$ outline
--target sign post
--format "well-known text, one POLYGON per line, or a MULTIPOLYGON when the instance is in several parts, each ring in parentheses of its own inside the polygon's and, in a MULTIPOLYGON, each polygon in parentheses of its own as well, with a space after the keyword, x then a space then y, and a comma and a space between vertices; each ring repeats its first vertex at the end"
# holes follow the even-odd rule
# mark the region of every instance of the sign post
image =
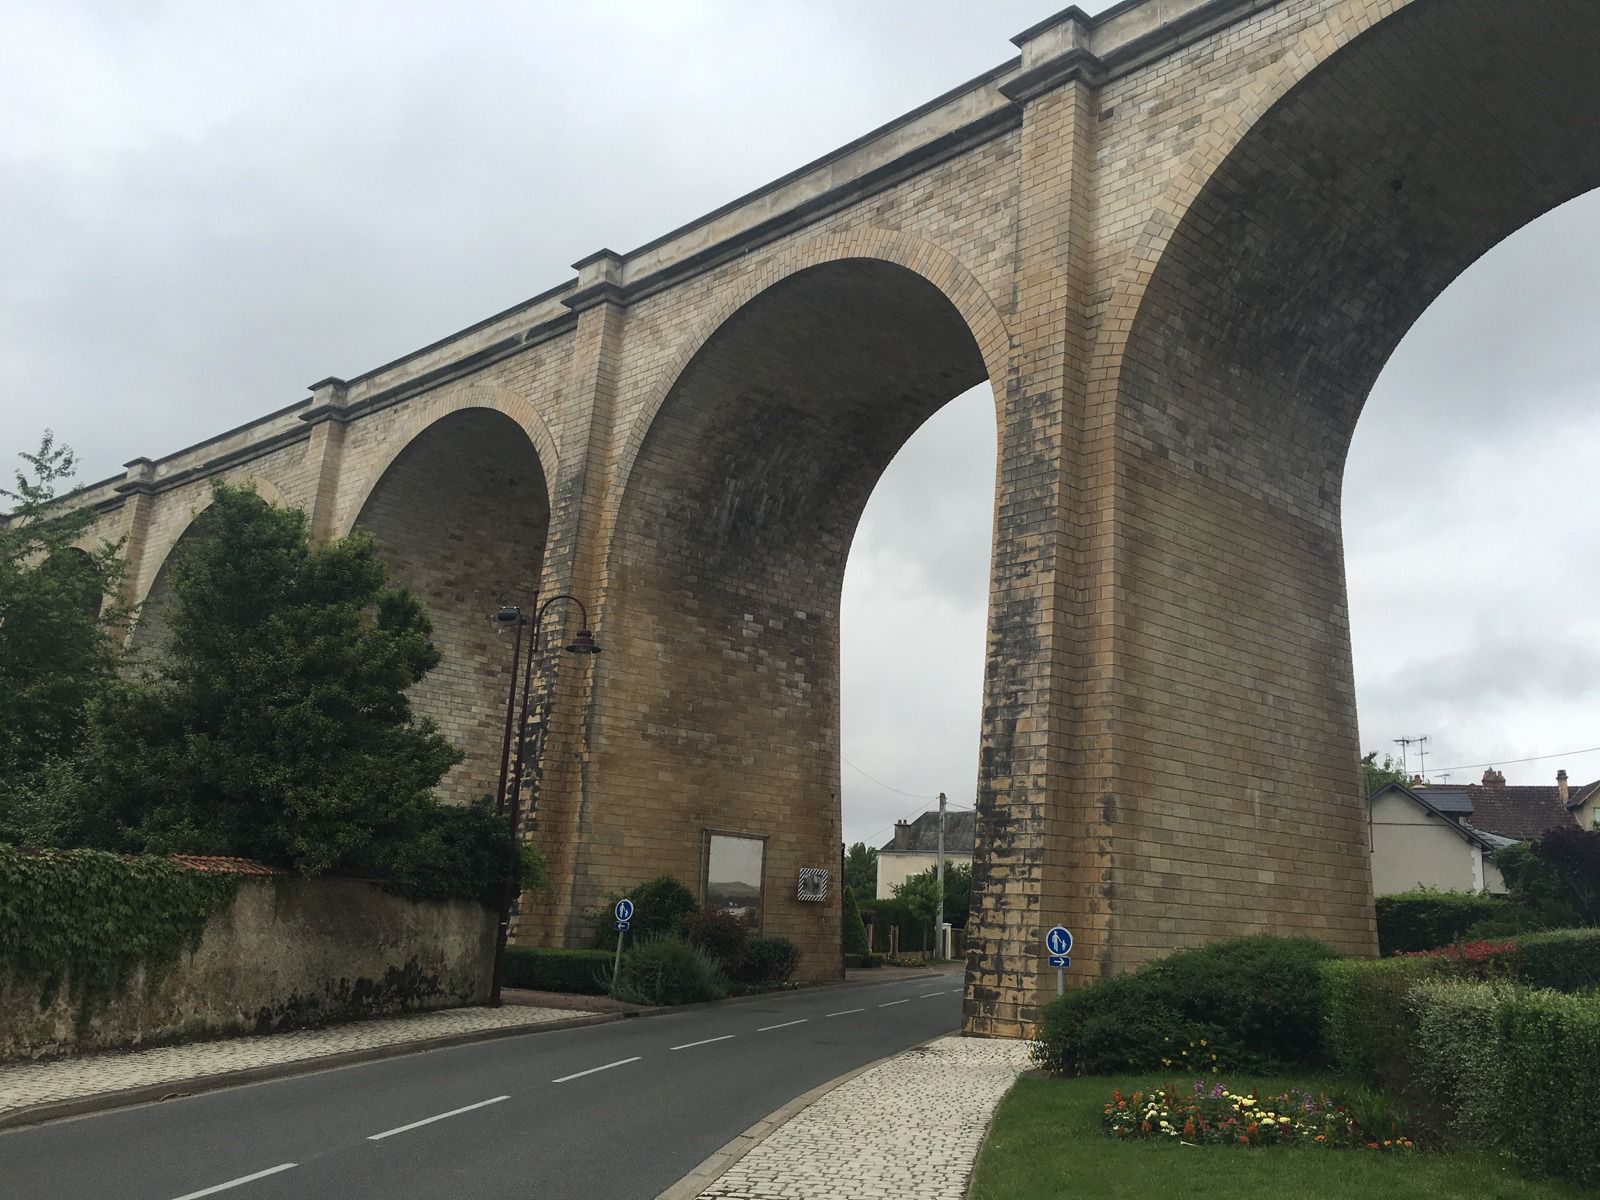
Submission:
POLYGON ((622 898, 616 902, 614 909, 614 924, 618 934, 613 973, 612 990, 614 994, 619 971, 623 942, 626 931, 630 928, 631 919, 635 911, 633 902, 627 898, 622 898))
POLYGON ((1045 944, 1049 957, 1050 965, 1056 968, 1058 997, 1064 994, 1064 970, 1070 968, 1071 962, 1069 955, 1073 944, 1073 937, 1069 930, 1061 925, 1056 925, 1045 934, 1045 944))

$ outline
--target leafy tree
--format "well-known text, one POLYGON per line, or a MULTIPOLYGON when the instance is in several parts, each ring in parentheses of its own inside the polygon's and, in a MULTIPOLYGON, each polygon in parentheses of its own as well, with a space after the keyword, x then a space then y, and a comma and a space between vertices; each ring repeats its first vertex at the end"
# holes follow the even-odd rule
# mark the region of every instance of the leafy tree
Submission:
POLYGON ((1535 928, 1559 928, 1580 924, 1580 914, 1560 873, 1525 841, 1496 850, 1493 857, 1494 864, 1500 871, 1512 898, 1522 913, 1525 925, 1535 928))
POLYGON ((853 887, 847 885, 844 889, 842 900, 842 952, 849 955, 863 955, 869 952, 868 934, 860 912, 853 887))
POLYGON ((1562 889, 1562 897, 1574 907, 1581 923, 1592 926, 1600 924, 1600 830, 1584 830, 1572 825, 1552 829, 1532 843, 1532 853, 1553 872, 1562 889))
POLYGON ((363 531, 326 545, 311 545, 304 512, 273 508, 249 490, 218 485, 211 505, 172 562, 173 593, 159 677, 115 685, 95 710, 91 744, 98 804, 90 836, 110 847, 130 850, 238 854, 312 875, 343 865, 385 871, 398 849, 429 834, 460 850, 475 838, 457 825, 477 818, 442 817, 431 790, 460 755, 428 721, 414 719, 406 694, 439 660, 424 607, 409 591, 389 587, 376 542, 363 531))
POLYGON ((121 576, 120 544, 103 544, 90 552, 80 548, 96 516, 90 508, 64 509, 55 503, 76 472, 74 454, 46 431, 36 453, 20 455, 26 467, 16 473, 14 489, 0 487, 0 501, 10 505, 10 515, 0 519, 0 839, 41 846, 66 846, 76 837, 81 789, 74 762, 81 746, 88 707, 114 677, 124 610, 104 599, 115 592, 121 576))
POLYGON ((878 851, 861 841, 851 845, 845 855, 842 885, 855 891, 858 896, 871 897, 876 895, 878 851))
MULTIPOLYGON (((939 893, 936 868, 930 868, 894 887, 894 897, 903 903, 910 914, 919 922, 931 928, 938 908, 939 893)), ((971 867, 964 864, 954 865, 947 863, 944 884, 944 919, 955 928, 964 928, 969 913, 971 886, 971 867)))
POLYGON ((1369 796, 1375 791, 1391 782, 1409 786, 1411 777, 1394 761, 1391 755, 1386 754, 1382 765, 1377 764, 1377 751, 1372 751, 1363 756, 1361 762, 1365 794, 1369 796))

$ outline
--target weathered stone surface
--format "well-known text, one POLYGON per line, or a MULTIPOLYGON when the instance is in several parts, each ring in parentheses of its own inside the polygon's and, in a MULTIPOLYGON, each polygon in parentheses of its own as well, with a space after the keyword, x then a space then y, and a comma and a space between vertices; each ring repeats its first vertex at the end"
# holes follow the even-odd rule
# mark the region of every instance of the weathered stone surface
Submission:
POLYGON ((495 916, 474 901, 412 902, 385 893, 374 884, 351 880, 241 879, 234 903, 211 919, 197 948, 151 974, 139 967, 117 992, 84 1008, 67 980, 45 999, 39 978, 0 975, 0 1060, 133 1047, 241 1033, 262 1033, 361 1017, 482 1003, 487 999, 494 946, 495 916))
POLYGON ((1000 437, 967 1028, 1000 1036, 1028 1031, 1050 989, 1039 930, 1061 918, 1076 931, 1075 979, 1112 973, 1209 937, 1260 930, 1309 933, 1358 954, 1374 949, 1339 523, 1343 456, 1372 379, 1411 321, 1474 258, 1527 220, 1600 182, 1599 7, 1581 0, 1145 0, 1090 19, 1072 8, 1017 37, 1021 58, 776 184, 631 254, 592 254, 572 281, 364 377, 319 383, 310 401, 87 490, 109 536, 129 536, 129 588, 145 596, 213 478, 255 478, 270 497, 311 508, 319 533, 382 525, 399 571, 427 588, 451 661, 417 695, 470 749, 449 787, 458 798, 490 790, 503 666, 478 623, 514 589, 577 592, 589 605, 605 655, 555 667, 536 809, 525 827, 553 862, 557 887, 524 908, 517 936, 536 943, 575 939, 599 898, 666 869, 697 885, 709 829, 765 837, 767 929, 800 942, 804 978, 835 976, 838 908, 793 899, 800 866, 839 867, 837 602, 841 569, 861 506, 887 460, 921 420, 967 385, 991 381, 1000 437), (484 522, 516 491, 512 527, 484 522))

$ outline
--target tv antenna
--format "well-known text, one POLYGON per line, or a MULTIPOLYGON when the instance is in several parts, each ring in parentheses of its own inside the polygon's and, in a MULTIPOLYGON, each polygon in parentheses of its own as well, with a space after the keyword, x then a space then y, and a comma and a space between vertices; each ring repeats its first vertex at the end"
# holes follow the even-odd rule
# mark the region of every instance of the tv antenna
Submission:
POLYGON ((1410 776, 1408 761, 1408 747, 1414 744, 1419 745, 1419 775, 1425 775, 1426 744, 1429 739, 1427 735, 1423 735, 1416 737, 1401 737, 1392 740, 1401 747, 1402 757, 1402 768, 1409 780, 1410 776))

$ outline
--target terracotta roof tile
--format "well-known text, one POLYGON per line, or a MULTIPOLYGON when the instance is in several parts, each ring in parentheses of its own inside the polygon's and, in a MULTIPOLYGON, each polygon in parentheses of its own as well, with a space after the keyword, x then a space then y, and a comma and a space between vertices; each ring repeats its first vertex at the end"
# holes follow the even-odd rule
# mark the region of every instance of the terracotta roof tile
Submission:
POLYGON ((202 873, 243 875, 248 876, 285 876, 290 872, 240 857, 187 855, 169 855, 172 861, 191 870, 202 873))

